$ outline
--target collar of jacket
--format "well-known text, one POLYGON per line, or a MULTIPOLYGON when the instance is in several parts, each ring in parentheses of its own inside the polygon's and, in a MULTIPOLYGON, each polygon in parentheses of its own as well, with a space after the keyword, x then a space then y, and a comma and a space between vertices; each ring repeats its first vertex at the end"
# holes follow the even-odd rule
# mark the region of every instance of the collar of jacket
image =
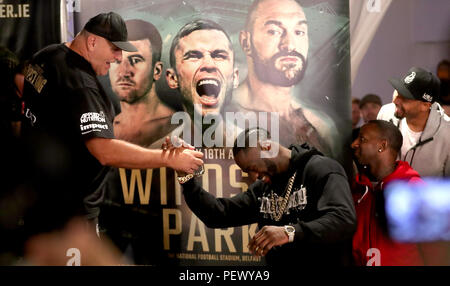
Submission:
MULTIPOLYGON (((394 180, 411 179, 409 178, 415 177, 420 178, 420 175, 415 170, 411 168, 408 162, 404 161, 396 161, 397 166, 393 172, 382 179, 380 183, 381 183, 380 187, 381 187, 394 180)), ((363 185, 369 187, 369 189, 373 190, 375 186, 372 185, 372 183, 369 178, 365 175, 361 173, 356 176, 356 183, 360 185, 363 185)))
POLYGON ((441 125, 445 115, 442 108, 439 104, 435 102, 431 105, 431 109, 429 115, 425 128, 419 142, 423 142, 428 140, 434 136, 439 129, 441 125))

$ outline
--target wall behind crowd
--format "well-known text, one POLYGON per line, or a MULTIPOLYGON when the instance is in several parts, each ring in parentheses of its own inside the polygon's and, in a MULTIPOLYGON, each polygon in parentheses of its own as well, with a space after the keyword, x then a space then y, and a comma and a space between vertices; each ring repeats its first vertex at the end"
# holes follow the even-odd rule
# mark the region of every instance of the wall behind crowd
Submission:
POLYGON ((368 93, 374 93, 380 96, 384 104, 391 102, 393 89, 386 79, 392 77, 401 77, 411 66, 420 66, 436 73, 437 64, 443 59, 449 58, 450 44, 450 6, 448 0, 397 0, 392 2, 381 23, 360 65, 352 86, 352 96, 361 98, 368 93))

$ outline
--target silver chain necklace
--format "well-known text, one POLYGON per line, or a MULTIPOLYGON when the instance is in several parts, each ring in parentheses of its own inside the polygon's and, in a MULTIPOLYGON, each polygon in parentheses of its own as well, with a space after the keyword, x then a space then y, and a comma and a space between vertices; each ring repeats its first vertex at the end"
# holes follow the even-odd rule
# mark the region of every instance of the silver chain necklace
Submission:
POLYGON ((287 204, 293 185, 296 175, 296 171, 291 178, 289 180, 285 190, 285 195, 281 201, 281 204, 278 199, 278 195, 274 194, 273 190, 271 190, 271 199, 270 197, 271 205, 271 210, 270 215, 273 220, 278 221, 281 219, 286 208, 287 204), (277 198, 274 197, 276 196, 277 198))

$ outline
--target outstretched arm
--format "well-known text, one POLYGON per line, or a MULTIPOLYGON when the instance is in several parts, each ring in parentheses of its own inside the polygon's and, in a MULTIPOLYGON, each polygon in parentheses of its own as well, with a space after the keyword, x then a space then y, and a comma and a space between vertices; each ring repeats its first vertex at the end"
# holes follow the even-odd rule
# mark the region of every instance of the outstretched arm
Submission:
POLYGON ((202 159, 203 153, 189 149, 183 148, 168 150, 155 150, 147 149, 131 143, 121 140, 95 137, 84 141, 89 151, 101 164, 115 167, 144 169, 151 168, 168 167, 188 173, 192 173, 200 167, 203 163, 202 159))
POLYGON ((204 190, 196 180, 197 179, 192 179, 182 185, 185 200, 189 207, 206 226, 212 228, 219 228, 239 226, 256 223, 259 212, 258 200, 252 188, 253 188, 255 184, 251 185, 248 190, 237 195, 231 198, 218 198, 204 190))

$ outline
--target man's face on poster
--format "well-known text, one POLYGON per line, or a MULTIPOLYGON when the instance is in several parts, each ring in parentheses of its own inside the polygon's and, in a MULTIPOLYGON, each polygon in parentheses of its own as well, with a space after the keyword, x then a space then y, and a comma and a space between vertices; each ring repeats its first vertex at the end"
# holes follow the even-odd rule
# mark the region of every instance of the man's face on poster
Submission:
POLYGON ((306 17, 302 9, 295 1, 289 0, 276 1, 270 0, 260 3, 254 12, 250 35, 250 46, 256 75, 262 81, 272 83, 273 85, 289 87, 295 85, 300 82, 304 75, 306 67, 306 62, 309 45, 308 36, 308 27, 306 21, 306 17))
POLYGON ((222 104, 227 96, 231 95, 233 88, 237 86, 238 80, 237 69, 234 69, 234 54, 231 48, 231 44, 226 36, 222 31, 216 30, 197 30, 182 38, 181 38, 175 50, 176 70, 175 69, 177 85, 183 97, 194 104, 200 104, 202 108, 202 115, 209 113, 218 113, 222 104))
POLYGON ((150 41, 147 38, 142 40, 130 41, 137 49, 137 52, 129 52, 123 51, 122 62, 112 63, 109 75, 112 89, 121 101, 127 102, 131 104, 139 100, 150 91, 153 83, 153 75, 152 52, 150 41))

